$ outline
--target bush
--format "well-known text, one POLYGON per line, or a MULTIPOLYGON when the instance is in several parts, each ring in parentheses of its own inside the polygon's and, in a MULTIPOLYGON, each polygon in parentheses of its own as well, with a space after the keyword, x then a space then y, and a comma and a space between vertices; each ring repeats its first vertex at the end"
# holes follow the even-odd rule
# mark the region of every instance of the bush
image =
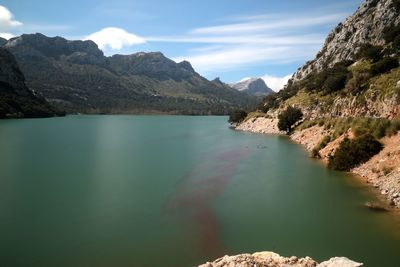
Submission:
POLYGON ((243 110, 234 110, 229 116, 228 122, 231 123, 239 123, 243 121, 247 116, 247 112, 246 112, 243 110))
POLYGON ((303 115, 303 114, 300 109, 289 106, 289 107, 278 116, 279 121, 278 122, 278 126, 279 130, 288 132, 289 134, 292 130, 292 128, 295 123, 302 119, 303 115))
POLYGON ((354 167, 369 160, 373 156, 381 151, 383 147, 381 143, 375 139, 372 135, 367 134, 351 140, 347 138, 344 139, 336 151, 334 155, 329 157, 329 161, 328 166, 333 169, 337 170, 348 171, 354 167))
POLYGON ((394 68, 397 68, 399 65, 398 59, 389 57, 385 57, 376 63, 372 65, 371 69, 371 73, 372 75, 376 75, 387 72, 394 68))
POLYGON ((356 57, 359 59, 364 58, 372 60, 374 62, 376 62, 380 60, 382 56, 380 52, 384 49, 380 46, 374 46, 370 44, 366 44, 362 46, 361 46, 359 51, 356 57))
POLYGON ((312 149, 311 156, 315 158, 320 158, 319 151, 324 148, 331 142, 332 138, 330 135, 326 135, 328 136, 324 136, 324 137, 317 146, 312 149))

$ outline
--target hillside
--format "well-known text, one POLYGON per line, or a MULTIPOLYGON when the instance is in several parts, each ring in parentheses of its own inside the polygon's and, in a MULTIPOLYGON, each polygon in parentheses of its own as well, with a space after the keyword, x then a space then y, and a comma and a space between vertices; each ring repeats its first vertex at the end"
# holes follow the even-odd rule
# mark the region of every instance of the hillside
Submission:
POLYGON ((333 117, 358 116, 393 118, 400 118, 400 70, 399 66, 400 46, 400 0, 366 0, 355 13, 337 26, 328 36, 323 47, 314 59, 308 62, 297 71, 284 89, 276 95, 265 98, 259 108, 274 115, 285 106, 296 106, 302 109, 306 119, 311 119, 323 116, 333 117))
POLYGON ((233 88, 239 91, 247 93, 251 95, 261 96, 265 96, 275 93, 272 89, 267 86, 263 79, 259 78, 248 78, 237 83, 231 84, 229 85, 233 88))
MULTIPOLYGON (((265 97, 257 111, 249 114, 236 129, 240 130, 263 133, 288 133, 293 140, 305 146, 311 156, 322 160, 332 169, 352 172, 358 175, 362 180, 376 188, 378 193, 391 206, 400 207, 400 148, 399 144, 400 134, 400 0, 366 0, 355 13, 337 26, 328 36, 322 49, 313 60, 308 62, 295 73, 284 89, 276 94, 265 97)), ((367 203, 366 207, 384 209, 378 204, 367 203)))
POLYGON ((63 113, 56 110, 44 99, 36 95, 26 87, 24 76, 20 70, 12 54, 7 51, 7 50, 0 48, 0 118, 20 118, 49 117, 59 115, 63 115, 63 113))
POLYGON ((185 61, 176 63, 158 52, 150 53, 138 53, 130 55, 115 55, 111 57, 106 57, 93 41, 70 41, 60 37, 49 38, 41 34, 26 34, 9 40, 4 47, 14 54, 26 78, 27 85, 44 96, 49 101, 58 107, 66 110, 70 113, 153 113, 196 114, 228 114, 232 109, 241 108, 248 109, 256 105, 256 98, 241 93, 222 84, 218 85, 207 80, 194 71, 190 63, 185 61))

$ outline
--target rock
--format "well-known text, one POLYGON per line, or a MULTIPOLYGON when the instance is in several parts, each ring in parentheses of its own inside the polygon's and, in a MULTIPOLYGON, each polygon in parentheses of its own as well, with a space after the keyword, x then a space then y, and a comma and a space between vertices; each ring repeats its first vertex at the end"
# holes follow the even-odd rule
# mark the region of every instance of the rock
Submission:
POLYGON ((381 45, 385 44, 384 36, 385 30, 389 25, 400 25, 400 17, 396 8, 391 7, 396 0, 379 1, 375 0, 366 0, 353 15, 347 18, 344 22, 339 24, 328 36, 323 47, 315 59, 307 63, 292 76, 294 81, 303 79, 312 72, 321 71, 323 68, 330 67, 339 62, 352 59, 354 50, 359 44, 368 43, 375 45, 381 45))
POLYGON ((384 195, 388 194, 388 191, 387 190, 383 190, 382 189, 381 194, 384 195))
POLYGON ((356 267, 363 266, 363 264, 347 259, 349 258, 343 257, 334 257, 336 258, 332 258, 329 260, 321 263, 316 267, 356 267))
POLYGON ((263 267, 291 267, 289 266, 298 267, 354 267, 363 266, 363 264, 352 261, 347 258, 343 257, 336 257, 324 262, 319 264, 310 257, 300 258, 294 256, 288 257, 284 257, 277 254, 273 252, 269 252, 260 252, 252 254, 242 254, 234 256, 225 256, 216 260, 212 262, 208 262, 202 265, 199 265, 199 267, 263 267))
POLYGON ((399 193, 396 193, 392 195, 393 198, 397 198, 400 197, 399 193))

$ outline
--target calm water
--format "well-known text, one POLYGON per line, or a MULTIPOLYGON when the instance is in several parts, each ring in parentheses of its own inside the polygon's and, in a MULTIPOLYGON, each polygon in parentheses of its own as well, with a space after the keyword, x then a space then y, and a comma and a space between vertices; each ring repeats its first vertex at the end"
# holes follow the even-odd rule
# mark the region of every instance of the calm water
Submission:
POLYGON ((225 117, 123 116, 71 116, 63 118, 0 121, 0 266, 46 267, 55 266, 61 267, 190 266, 227 254, 272 250, 284 255, 311 256, 320 261, 340 254, 362 262, 369 266, 400 266, 400 227, 399 216, 372 212, 361 207, 363 202, 374 198, 370 191, 346 174, 330 171, 308 157, 304 150, 284 137, 255 135, 229 130, 225 117))

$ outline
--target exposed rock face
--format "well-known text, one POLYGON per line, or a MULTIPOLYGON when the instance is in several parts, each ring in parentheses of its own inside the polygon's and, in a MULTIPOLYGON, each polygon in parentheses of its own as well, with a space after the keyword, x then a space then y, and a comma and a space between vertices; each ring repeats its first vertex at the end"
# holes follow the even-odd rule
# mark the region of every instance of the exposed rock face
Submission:
POLYGON ((355 262, 343 257, 339 258, 333 258, 328 261, 319 264, 315 261, 309 257, 302 258, 298 258, 294 256, 290 257, 283 257, 275 253, 271 252, 258 252, 260 253, 248 254, 243 254, 235 256, 225 256, 216 260, 212 262, 209 262, 199 266, 200 267, 255 267, 253 266, 262 267, 287 267, 291 266, 296 267, 356 267, 363 266, 362 264, 355 262))
POLYGON ((12 54, 0 47, 0 118, 19 118, 23 117, 27 118, 38 117, 49 117, 62 114, 61 112, 57 112, 54 108, 49 105, 45 99, 37 96, 30 90, 26 86, 24 76, 20 70, 12 54))
POLYGON ((307 63, 296 72, 293 76, 294 81, 302 80, 309 74, 313 72, 318 72, 328 67, 332 67, 336 63, 346 60, 352 60, 353 56, 357 49, 361 44, 368 43, 375 45, 383 45, 385 42, 383 36, 386 29, 400 24, 399 8, 399 4, 397 0, 367 0, 362 4, 354 14, 346 19, 345 22, 339 24, 328 36, 322 49, 317 55, 315 59, 307 63))
POLYGON ((239 92, 223 84, 217 85, 200 76, 187 61, 176 63, 159 52, 149 53, 138 53, 130 55, 117 55, 110 57, 106 57, 93 41, 70 41, 60 37, 49 38, 41 34, 26 34, 7 41, 4 47, 14 54, 26 78, 27 85, 35 91, 39 92, 55 105, 64 109, 71 113, 150 113, 197 114, 226 114, 235 109, 248 109, 257 105, 257 98, 239 92))
POLYGON ((231 84, 231 87, 239 91, 248 93, 249 94, 260 96, 265 96, 274 93, 272 89, 267 86, 263 79, 259 78, 250 78, 243 81, 239 82, 235 84, 231 84))
POLYGON ((285 134, 285 132, 279 130, 278 125, 278 119, 274 119, 261 117, 256 117, 243 122, 239 124, 236 128, 236 130, 251 132, 255 133, 270 134, 285 134))

